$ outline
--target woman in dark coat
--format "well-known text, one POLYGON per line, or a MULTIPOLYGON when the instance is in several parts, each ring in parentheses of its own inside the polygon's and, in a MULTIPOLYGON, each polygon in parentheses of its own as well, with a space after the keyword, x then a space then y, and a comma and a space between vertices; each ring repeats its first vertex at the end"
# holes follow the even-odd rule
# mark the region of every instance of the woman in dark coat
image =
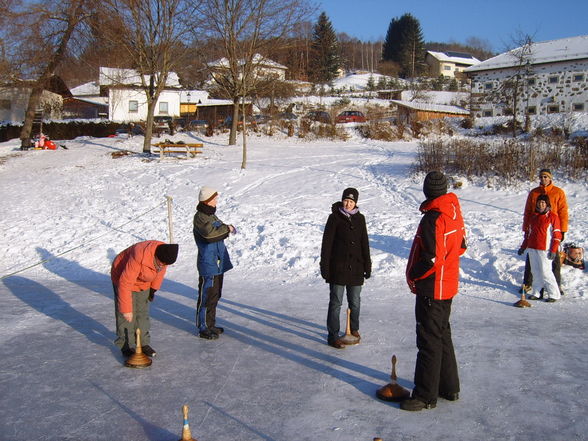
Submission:
POLYGON ((359 191, 354 188, 347 188, 343 193, 341 202, 337 202, 332 205, 332 212, 329 216, 323 234, 320 265, 321 275, 330 286, 330 297, 327 320, 328 340, 329 345, 338 349, 346 347, 339 338, 340 322, 339 317, 344 293, 346 289, 348 305, 350 310, 350 326, 352 335, 359 339, 360 294, 364 280, 369 278, 371 274, 371 262, 367 230, 364 216, 360 213, 357 204, 359 191))

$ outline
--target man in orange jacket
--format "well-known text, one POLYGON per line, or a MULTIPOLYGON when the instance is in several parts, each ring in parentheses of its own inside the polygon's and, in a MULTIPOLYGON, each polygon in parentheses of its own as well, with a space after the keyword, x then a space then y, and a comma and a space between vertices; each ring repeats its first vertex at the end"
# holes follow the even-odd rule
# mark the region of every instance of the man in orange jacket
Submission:
MULTIPOLYGON (((540 185, 529 192, 525 207, 522 228, 526 236, 528 234, 530 221, 534 214, 536 209, 537 200, 540 195, 547 195, 551 204, 550 210, 559 217, 561 232, 561 242, 563 243, 568 227, 568 206, 565 192, 561 188, 557 187, 553 184, 553 176, 550 169, 545 168, 540 170, 539 176, 540 185)), ((520 291, 530 292, 533 280, 530 264, 529 257, 527 256, 525 265, 523 286, 520 291)), ((561 293, 563 294, 561 283, 561 261, 558 255, 553 259, 552 266, 552 270, 561 293)))
POLYGON ((135 335, 137 327, 141 330, 141 336, 142 352, 152 357, 157 353, 150 347, 150 330, 149 303, 161 285, 166 272, 167 265, 171 265, 176 261, 178 253, 178 244, 167 244, 159 241, 151 240, 137 243, 126 249, 116 256, 111 268, 111 278, 114 290, 116 327, 117 337, 115 343, 126 357, 132 355, 136 346, 135 335))
POLYGON ((457 363, 452 342, 450 319, 452 300, 458 291, 460 256, 466 251, 465 228, 458 197, 453 193, 447 193, 448 182, 446 176, 437 170, 426 175, 423 187, 423 191, 427 199, 420 205, 420 210, 423 214, 412 245, 406 270, 406 278, 409 288, 416 296, 415 309, 417 341, 418 350, 414 378, 414 387, 411 398, 401 403, 401 409, 409 411, 418 411, 435 407, 439 396, 450 401, 456 401, 459 397, 460 386, 457 363))

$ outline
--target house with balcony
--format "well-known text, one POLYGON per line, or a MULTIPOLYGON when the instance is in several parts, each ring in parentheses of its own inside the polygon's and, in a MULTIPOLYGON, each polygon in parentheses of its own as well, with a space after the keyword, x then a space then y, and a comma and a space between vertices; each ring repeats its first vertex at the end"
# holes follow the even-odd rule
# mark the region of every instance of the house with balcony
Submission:
POLYGON ((466 69, 465 73, 471 81, 471 111, 473 116, 482 117, 510 115, 514 113, 518 116, 547 114, 565 112, 588 112, 588 35, 573 37, 529 44, 498 55, 466 69))
POLYGON ((469 54, 451 51, 440 52, 432 51, 427 51, 425 59, 426 64, 429 66, 429 72, 430 76, 435 77, 443 76, 447 78, 459 78, 463 76, 463 71, 467 68, 479 64, 480 60, 469 54))

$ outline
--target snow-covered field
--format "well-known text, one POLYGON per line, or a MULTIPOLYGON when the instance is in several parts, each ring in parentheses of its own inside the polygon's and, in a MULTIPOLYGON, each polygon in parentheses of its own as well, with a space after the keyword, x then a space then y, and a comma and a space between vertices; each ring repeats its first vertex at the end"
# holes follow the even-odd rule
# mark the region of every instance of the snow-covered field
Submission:
MULTIPOLYGON (((19 152, 17 139, 0 145, 1 234, 0 259, 0 440, 178 440, 182 432, 181 405, 189 405, 192 436, 200 441, 311 441, 430 440, 588 440, 587 349, 588 273, 567 266, 562 270, 566 295, 554 305, 536 301, 530 309, 514 308, 524 260, 515 254, 521 242, 522 209, 528 190, 537 183, 523 183, 513 188, 490 188, 467 182, 458 190, 469 235, 469 248, 462 260, 460 294, 454 301, 452 324, 462 386, 459 402, 439 401, 436 409, 410 414, 375 398, 375 391, 389 381, 391 355, 397 354, 399 383, 410 390, 415 359, 414 298, 404 283, 404 267, 420 215, 422 176, 410 176, 417 142, 386 143, 352 137, 348 142, 312 141, 280 137, 249 137, 247 169, 241 170, 241 147, 226 147, 226 137, 204 138, 204 154, 193 159, 146 158, 138 154, 112 160, 111 153, 124 149, 141 152, 142 139, 90 138, 66 142, 68 150, 19 152), (318 264, 322 230, 332 205, 348 185, 360 189, 359 205, 367 220, 374 269, 362 292, 361 345, 339 350, 326 346, 327 285, 320 279, 318 264), (116 253, 142 239, 168 240, 166 195, 173 197, 173 233, 181 253, 152 305, 152 344, 159 352, 151 367, 141 370, 127 369, 114 344, 114 323, 109 264, 116 253), (220 191, 219 217, 239 229, 226 242, 236 268, 226 274, 224 294, 218 309, 219 324, 227 330, 217 342, 197 338, 194 323, 197 278, 192 223, 200 185, 214 186, 220 191)), ((571 215, 567 240, 583 243, 588 226, 588 184, 563 181, 555 180, 567 193, 571 215)), ((195 140, 186 133, 173 139, 195 140)))

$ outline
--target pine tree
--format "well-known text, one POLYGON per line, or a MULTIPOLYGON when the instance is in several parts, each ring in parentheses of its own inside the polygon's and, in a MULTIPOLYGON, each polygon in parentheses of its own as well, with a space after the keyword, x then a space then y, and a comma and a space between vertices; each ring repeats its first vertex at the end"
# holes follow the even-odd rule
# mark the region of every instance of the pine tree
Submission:
POLYGON ((400 76, 405 78, 417 76, 423 72, 425 68, 424 58, 426 53, 421 29, 419 21, 408 12, 399 18, 395 18, 391 20, 383 47, 382 56, 383 61, 391 61, 397 63, 400 68, 400 76))
POLYGON ((332 25, 325 12, 322 12, 317 22, 314 27, 311 46, 312 52, 310 63, 311 68, 310 73, 312 79, 317 82, 324 83, 328 83, 336 77, 341 64, 338 41, 332 25))

